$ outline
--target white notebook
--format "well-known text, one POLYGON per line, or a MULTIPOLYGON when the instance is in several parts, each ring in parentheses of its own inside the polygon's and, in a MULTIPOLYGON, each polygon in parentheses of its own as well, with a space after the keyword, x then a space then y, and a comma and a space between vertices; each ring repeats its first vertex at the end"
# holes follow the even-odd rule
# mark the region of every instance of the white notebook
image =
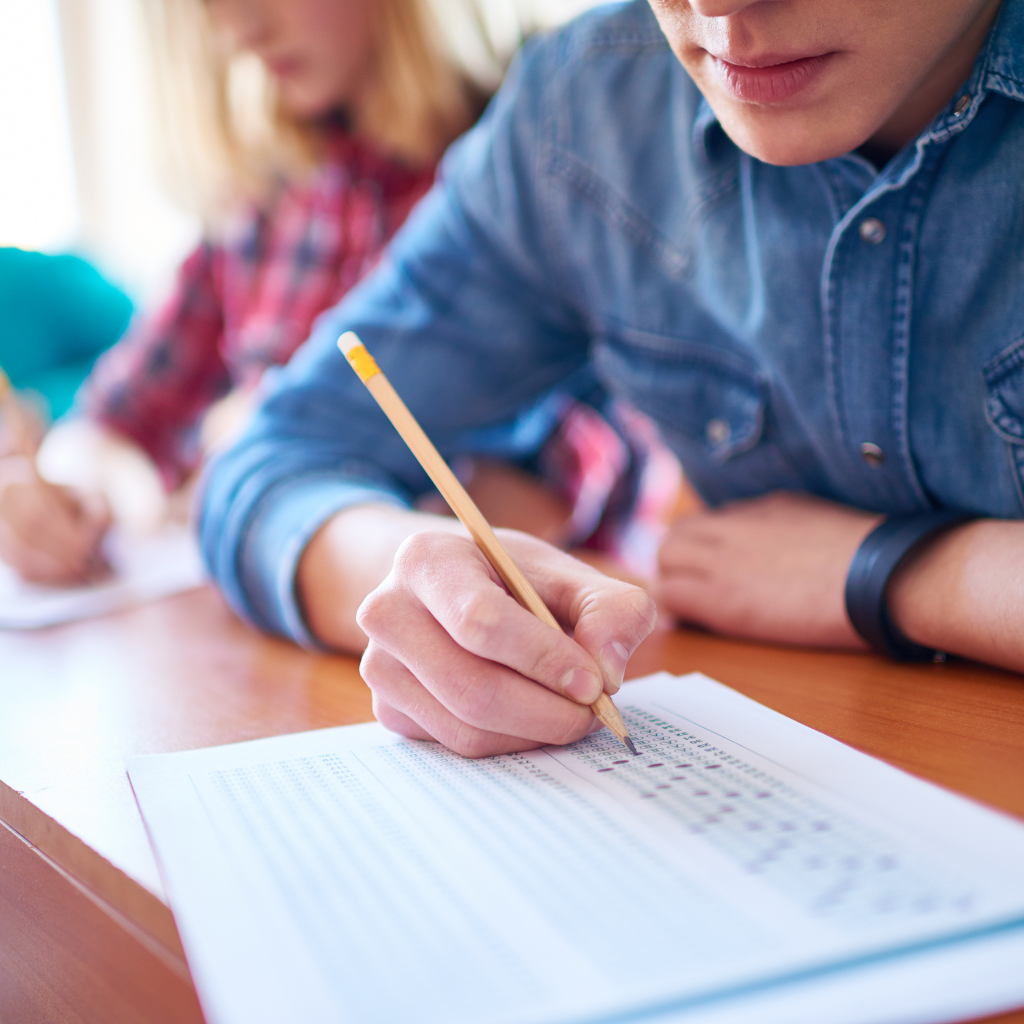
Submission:
POLYGON ((403 740, 375 724, 331 729, 204 750, 130 759, 127 766, 158 860, 203 1009, 210 1024, 422 1022, 520 1024, 617 1020, 700 1021, 939 1021, 1024 1003, 1024 932, 1024 826, 928 784, 765 708, 706 677, 661 675, 625 686, 616 699, 641 754, 632 758, 606 730, 569 747, 470 761, 430 743, 403 740))
POLYGON ((197 543, 191 531, 183 526, 170 526, 151 536, 135 537, 113 529, 104 541, 104 552, 113 570, 110 577, 98 583, 84 586, 54 587, 26 583, 8 566, 0 562, 0 629, 33 629, 107 614, 132 605, 165 597, 200 586, 205 578, 197 543))

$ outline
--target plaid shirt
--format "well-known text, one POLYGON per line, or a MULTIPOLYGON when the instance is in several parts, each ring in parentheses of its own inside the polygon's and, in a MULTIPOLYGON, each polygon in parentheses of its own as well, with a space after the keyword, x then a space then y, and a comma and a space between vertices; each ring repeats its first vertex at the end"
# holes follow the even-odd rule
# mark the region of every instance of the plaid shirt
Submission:
POLYGON ((254 385, 268 366, 285 363, 308 336, 315 317, 334 304, 375 265, 384 246, 433 182, 434 168, 414 173, 389 162, 349 136, 338 136, 313 178, 284 187, 267 209, 250 211, 218 241, 204 241, 182 264, 171 298, 155 315, 136 326, 98 362, 79 399, 84 413, 139 444, 157 464, 169 488, 176 487, 199 462, 198 424, 210 405, 233 387, 254 385))
MULTIPOLYGON (((340 300, 375 264, 388 241, 433 182, 434 169, 413 173, 385 160, 349 137, 340 136, 312 179, 288 185, 266 209, 250 211, 220 242, 205 241, 183 262, 170 300, 150 319, 142 321, 100 359, 79 396, 80 407, 88 415, 139 444, 156 463, 169 490, 179 485, 201 459, 197 427, 211 404, 234 387, 253 386, 268 366, 286 363, 310 333, 314 318, 340 300)), ((644 416, 618 408, 607 419, 584 402, 568 402, 560 423, 543 448, 538 467, 543 481, 563 496, 572 510, 567 541, 614 553, 638 572, 651 572, 663 521, 675 493, 674 461, 644 416)))

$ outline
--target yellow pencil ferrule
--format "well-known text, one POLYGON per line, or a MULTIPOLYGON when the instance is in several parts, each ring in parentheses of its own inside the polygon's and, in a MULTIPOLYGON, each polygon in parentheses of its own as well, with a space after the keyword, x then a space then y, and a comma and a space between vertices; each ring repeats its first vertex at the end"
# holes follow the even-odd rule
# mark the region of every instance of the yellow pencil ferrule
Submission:
POLYGON ((353 369, 364 383, 377 374, 381 372, 375 360, 365 347, 352 332, 346 332, 339 340, 338 344, 353 369))

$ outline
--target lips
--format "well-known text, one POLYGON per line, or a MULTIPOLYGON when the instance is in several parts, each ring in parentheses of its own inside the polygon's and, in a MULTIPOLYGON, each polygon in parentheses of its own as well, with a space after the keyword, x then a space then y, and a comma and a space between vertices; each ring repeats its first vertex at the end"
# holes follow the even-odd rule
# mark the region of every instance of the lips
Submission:
POLYGON ((748 102, 763 104, 783 103, 809 87, 820 75, 837 54, 831 52, 823 54, 786 60, 767 57, 742 63, 737 63, 715 55, 711 55, 719 79, 736 98, 748 102))

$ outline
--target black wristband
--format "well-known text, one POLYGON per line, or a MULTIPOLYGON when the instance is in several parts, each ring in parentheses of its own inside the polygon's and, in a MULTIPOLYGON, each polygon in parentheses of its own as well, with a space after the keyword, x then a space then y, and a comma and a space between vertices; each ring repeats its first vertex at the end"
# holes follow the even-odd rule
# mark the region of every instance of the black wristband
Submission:
POLYGON ((947 510, 887 518, 866 537, 852 559, 846 580, 845 599, 848 616, 857 633, 875 650, 899 660, 910 661, 937 660, 943 653, 914 643, 901 633, 891 620, 887 606, 886 591, 890 578, 903 560, 922 544, 939 533, 980 517, 976 514, 947 510))

